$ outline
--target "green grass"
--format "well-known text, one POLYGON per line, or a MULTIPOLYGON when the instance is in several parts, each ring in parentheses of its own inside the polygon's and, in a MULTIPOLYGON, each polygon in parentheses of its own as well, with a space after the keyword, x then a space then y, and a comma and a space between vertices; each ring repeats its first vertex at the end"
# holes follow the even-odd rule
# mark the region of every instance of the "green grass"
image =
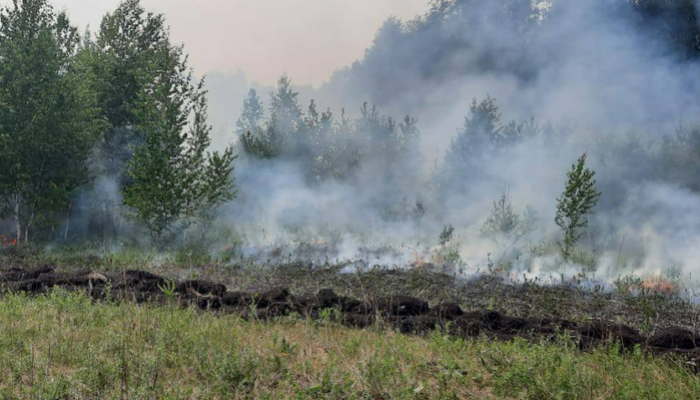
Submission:
POLYGON ((566 342, 533 344, 520 340, 504 343, 484 339, 467 341, 455 339, 436 333, 427 338, 405 336, 391 331, 347 329, 326 321, 314 322, 290 318, 268 323, 242 320, 236 316, 205 313, 168 307, 140 306, 133 304, 96 304, 81 295, 58 291, 50 295, 32 299, 17 294, 0 299, 0 399, 377 399, 694 399, 700 392, 700 379, 685 369, 680 361, 662 357, 652 357, 638 352, 622 355, 614 348, 603 348, 584 354, 566 342))

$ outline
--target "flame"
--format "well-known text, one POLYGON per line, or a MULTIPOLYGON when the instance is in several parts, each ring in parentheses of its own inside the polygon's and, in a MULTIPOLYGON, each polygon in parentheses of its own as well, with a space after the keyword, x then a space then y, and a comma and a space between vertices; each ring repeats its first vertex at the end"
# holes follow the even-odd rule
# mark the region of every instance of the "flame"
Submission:
POLYGON ((427 268, 426 267, 427 262, 423 259, 422 255, 417 252, 418 251, 413 251, 412 258, 412 263, 415 268, 423 269, 427 268))
POLYGON ((675 286, 673 282, 664 279, 660 277, 654 277, 643 280, 640 286, 645 289, 661 293, 673 293, 675 290, 675 286))
POLYGON ((5 247, 13 247, 18 245, 18 239, 16 238, 10 239, 3 235, 1 236, 0 237, 0 244, 5 247))

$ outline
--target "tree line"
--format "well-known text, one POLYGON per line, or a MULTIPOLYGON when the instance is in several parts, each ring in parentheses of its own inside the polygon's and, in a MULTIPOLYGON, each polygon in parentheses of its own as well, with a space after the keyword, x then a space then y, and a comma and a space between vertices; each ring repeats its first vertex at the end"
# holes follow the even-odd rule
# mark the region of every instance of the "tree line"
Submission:
POLYGON ((0 10, 0 209, 2 216, 11 218, 17 241, 28 242, 35 238, 50 237, 62 219, 69 218, 76 193, 97 175, 108 175, 116 179, 130 217, 145 227, 158 240, 234 196, 231 174, 235 157, 231 148, 220 153, 209 151, 211 127, 207 123, 207 99, 203 81, 195 82, 183 47, 172 43, 163 16, 147 12, 137 0, 126 0, 104 17, 97 33, 80 35, 64 12, 56 12, 47 0, 14 0, 13 4, 0 10))

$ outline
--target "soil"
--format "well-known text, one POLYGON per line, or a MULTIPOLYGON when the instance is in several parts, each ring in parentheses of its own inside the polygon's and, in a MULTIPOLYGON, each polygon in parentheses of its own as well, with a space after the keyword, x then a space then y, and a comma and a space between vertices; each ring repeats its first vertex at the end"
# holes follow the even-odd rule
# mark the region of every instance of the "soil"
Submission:
POLYGON ((430 306, 429 301, 406 295, 371 296, 361 299, 340 296, 330 289, 323 289, 312 295, 294 295, 287 287, 277 286, 261 292, 230 291, 223 284, 201 280, 172 281, 164 277, 144 271, 130 270, 121 272, 101 273, 90 270, 81 270, 73 272, 56 272, 54 268, 24 269, 15 267, 0 270, 0 293, 26 292, 31 295, 40 295, 60 287, 69 291, 83 291, 96 301, 127 301, 161 303, 176 302, 184 307, 194 307, 208 311, 239 314, 244 318, 268 319, 281 316, 300 315, 313 319, 330 318, 348 326, 363 328, 375 325, 396 329, 403 333, 425 335, 437 329, 459 338, 486 337, 498 340, 509 340, 519 337, 531 340, 555 340, 565 335, 577 342, 582 350, 605 344, 617 343, 621 350, 631 350, 637 347, 654 353, 682 355, 687 363, 697 371, 700 360, 700 334, 683 327, 671 326, 660 329, 651 335, 644 335, 633 327, 600 319, 593 319, 583 322, 557 318, 528 317, 512 316, 502 311, 486 309, 465 311, 458 303, 442 302, 430 306))

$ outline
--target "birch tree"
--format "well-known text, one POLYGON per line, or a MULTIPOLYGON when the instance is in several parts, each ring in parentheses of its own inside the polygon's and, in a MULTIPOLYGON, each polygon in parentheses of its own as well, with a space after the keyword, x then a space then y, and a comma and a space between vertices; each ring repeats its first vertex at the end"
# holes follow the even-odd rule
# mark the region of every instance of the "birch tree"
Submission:
POLYGON ((70 23, 65 13, 55 13, 46 0, 14 0, 11 6, 0 9, 0 107, 0 198, 3 214, 13 218, 17 241, 29 242, 32 229, 54 225, 58 214, 65 211, 75 191, 87 178, 87 160, 95 135, 96 127, 94 103, 80 76, 80 70, 72 63, 81 41, 77 31, 70 23))

